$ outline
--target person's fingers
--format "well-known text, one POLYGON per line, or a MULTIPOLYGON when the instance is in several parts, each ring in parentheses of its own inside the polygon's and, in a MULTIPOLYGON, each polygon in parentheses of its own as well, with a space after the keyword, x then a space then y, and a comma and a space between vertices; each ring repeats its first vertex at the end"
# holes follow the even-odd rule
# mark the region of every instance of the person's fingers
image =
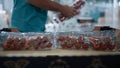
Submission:
POLYGON ((73 11, 70 17, 72 17, 78 14, 78 12, 77 11, 73 11))
POLYGON ((64 15, 64 18, 68 18, 68 19, 78 14, 79 14, 77 10, 75 8, 67 6, 64 6, 65 11, 64 9, 62 12, 62 17, 59 17, 63 19, 63 17, 64 15))

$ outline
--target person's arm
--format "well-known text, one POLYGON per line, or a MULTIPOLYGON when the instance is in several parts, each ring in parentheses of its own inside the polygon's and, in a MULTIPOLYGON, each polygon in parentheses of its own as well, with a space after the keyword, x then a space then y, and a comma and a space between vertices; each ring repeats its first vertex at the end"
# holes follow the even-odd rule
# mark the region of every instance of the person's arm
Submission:
POLYGON ((32 5, 37 7, 43 9, 54 11, 61 12, 64 16, 69 17, 71 17, 75 15, 76 13, 75 14, 75 9, 71 8, 72 7, 65 6, 50 0, 27 0, 28 2, 28 3, 32 4, 32 5))
POLYGON ((63 6, 53 1, 49 0, 27 0, 28 2, 29 3, 39 8, 44 9, 55 11, 62 11, 62 8, 63 6))

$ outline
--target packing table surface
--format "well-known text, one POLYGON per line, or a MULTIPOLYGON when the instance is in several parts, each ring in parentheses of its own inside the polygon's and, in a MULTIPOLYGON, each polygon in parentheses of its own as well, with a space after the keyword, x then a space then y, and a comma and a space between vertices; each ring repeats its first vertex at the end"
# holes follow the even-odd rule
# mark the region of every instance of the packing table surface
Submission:
POLYGON ((24 51, 0 51, 0 56, 3 57, 31 57, 29 56, 33 57, 37 57, 42 56, 40 57, 51 56, 93 56, 108 55, 120 55, 120 52, 108 51, 97 51, 89 50, 91 51, 79 50, 71 50, 67 49, 69 50, 63 49, 55 49, 51 50, 41 50, 37 51, 33 50, 29 51, 28 50, 24 51))

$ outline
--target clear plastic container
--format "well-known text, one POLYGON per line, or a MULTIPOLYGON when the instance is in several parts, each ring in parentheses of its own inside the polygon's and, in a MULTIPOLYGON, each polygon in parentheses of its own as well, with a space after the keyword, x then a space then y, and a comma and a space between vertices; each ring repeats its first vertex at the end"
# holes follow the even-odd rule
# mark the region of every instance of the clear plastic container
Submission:
POLYGON ((67 48, 71 49, 69 48, 73 48, 72 40, 73 38, 72 32, 57 32, 56 35, 56 47, 59 48, 63 48, 63 49, 67 48), (68 44, 69 44, 69 45, 68 46, 68 44))
POLYGON ((25 36, 27 40, 27 44, 29 46, 25 49, 32 50, 49 50, 54 49, 54 37, 53 33, 49 33, 51 32, 47 33, 25 33, 25 36))
POLYGON ((67 49, 71 49, 84 50, 88 50, 89 48, 89 40, 88 42, 87 37, 84 36, 84 33, 78 32, 57 32, 56 41, 57 42, 57 46, 58 48, 67 49))
MULTIPOLYGON (((80 0, 76 0, 71 7, 72 7, 78 11, 78 13, 80 9, 84 6, 85 2, 86 1, 80 0)), ((67 19, 69 18, 67 18, 63 15, 60 13, 59 12, 56 16, 55 21, 57 22, 61 22, 67 19)))
POLYGON ((25 42, 26 44, 26 39, 23 38, 23 34, 21 33, 15 33, 11 32, 7 32, 3 34, 8 36, 6 38, 2 45, 4 51, 5 50, 22 50, 24 46, 25 42))
POLYGON ((116 31, 116 38, 117 36, 116 40, 117 50, 118 51, 120 52, 120 31, 116 31))
POLYGON ((8 36, 3 33, 0 33, 0 50, 3 50, 2 46, 5 41, 7 37, 8 36))
POLYGON ((58 32, 54 33, 50 32, 44 33, 15 33, 10 32, 0 33, 0 44, 2 49, 3 47, 3 50, 49 50, 58 48, 63 49, 73 49, 82 50, 86 50, 90 51, 88 50, 107 51, 113 51, 120 50, 120 41, 119 36, 120 34, 119 34, 114 31, 102 31, 86 32, 80 32, 76 31, 78 32, 58 32))
POLYGON ((53 33, 19 33, 9 32, 5 32, 3 36, 3 34, 0 34, 0 43, 4 51, 5 50, 49 50, 54 48, 54 37, 53 33))
POLYGON ((117 46, 115 42, 116 42, 116 36, 114 31, 113 31, 107 30, 109 31, 101 31, 93 32, 93 36, 92 34, 90 38, 89 36, 90 44, 93 50, 107 51, 116 51, 117 46))

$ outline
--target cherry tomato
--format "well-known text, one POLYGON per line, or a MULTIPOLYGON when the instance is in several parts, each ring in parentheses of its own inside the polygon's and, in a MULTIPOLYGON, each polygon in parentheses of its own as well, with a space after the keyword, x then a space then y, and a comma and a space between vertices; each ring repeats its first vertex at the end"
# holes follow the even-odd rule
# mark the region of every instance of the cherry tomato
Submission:
POLYGON ((89 46, 88 42, 87 44, 86 42, 83 46, 82 44, 82 48, 86 50, 88 50, 89 46))
POLYGON ((82 48, 81 47, 81 45, 82 44, 79 43, 75 44, 75 47, 78 49, 82 48))

